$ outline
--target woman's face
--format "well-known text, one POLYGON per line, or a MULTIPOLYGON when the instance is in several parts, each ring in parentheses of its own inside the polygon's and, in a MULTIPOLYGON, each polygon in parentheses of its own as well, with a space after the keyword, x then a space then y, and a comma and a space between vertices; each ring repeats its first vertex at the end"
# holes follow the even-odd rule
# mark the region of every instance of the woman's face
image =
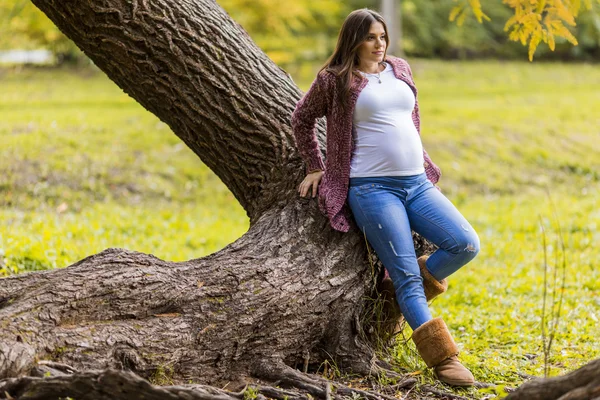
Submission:
POLYGON ((369 33, 365 41, 358 47, 358 56, 361 64, 375 62, 382 62, 386 48, 386 34, 383 25, 379 22, 373 22, 370 27, 369 33))

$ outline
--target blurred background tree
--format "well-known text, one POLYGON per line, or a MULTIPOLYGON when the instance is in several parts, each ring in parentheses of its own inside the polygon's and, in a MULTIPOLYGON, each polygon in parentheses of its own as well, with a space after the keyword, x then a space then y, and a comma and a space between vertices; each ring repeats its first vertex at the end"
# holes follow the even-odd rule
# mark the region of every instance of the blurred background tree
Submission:
MULTIPOLYGON (((397 40, 391 47, 394 53, 414 57, 457 59, 490 58, 523 59, 532 49, 522 45, 551 40, 548 46, 538 46, 536 53, 536 59, 585 60, 600 60, 600 16, 590 0, 584 1, 584 8, 578 1, 538 0, 532 3, 528 0, 488 0, 481 4, 476 0, 388 0, 395 3, 398 31, 397 40), (578 25, 557 29, 557 37, 545 37, 544 24, 556 8, 568 20, 574 9, 578 25), (528 6, 541 10, 537 19, 531 13, 512 27, 505 27, 518 10, 528 6), (526 26, 538 35, 538 40, 533 36, 522 44, 508 39, 510 33, 517 40, 526 26), (570 35, 577 39, 578 45, 574 46, 566 39, 570 35), (483 12, 489 18, 480 18, 483 12), (548 49, 555 43, 554 51, 548 49), (483 11, 477 11, 480 5, 483 11)), ((364 7, 381 10, 387 0, 297 0, 289 2, 277 0, 216 0, 248 32, 259 46, 278 64, 300 79, 314 73, 315 66, 324 62, 335 46, 335 40, 343 19, 351 10, 364 7)), ((81 63, 86 57, 28 0, 0 0, 0 49, 18 48, 22 49, 45 48, 51 50, 59 62, 81 63)), ((556 26, 555 21, 549 21, 547 26, 556 26)))
POLYGON ((18 49, 29 50, 41 48, 49 50, 53 53, 57 63, 82 64, 90 63, 87 58, 70 39, 63 35, 57 27, 29 0, 0 0, 0 50, 18 49))

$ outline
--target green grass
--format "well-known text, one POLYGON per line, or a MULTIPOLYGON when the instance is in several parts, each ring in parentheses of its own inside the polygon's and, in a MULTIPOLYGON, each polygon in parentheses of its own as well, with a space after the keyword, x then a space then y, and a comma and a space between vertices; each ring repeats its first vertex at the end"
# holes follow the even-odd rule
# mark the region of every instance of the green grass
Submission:
MULTIPOLYGON (((411 64, 419 90, 423 140, 428 151, 444 172, 440 186, 481 235, 482 250, 477 259, 450 278, 450 290, 432 304, 433 315, 444 317, 462 351, 461 357, 479 380, 499 385, 496 389, 471 389, 462 393, 479 398, 506 385, 517 386, 523 379, 519 374, 543 375, 544 367, 541 334, 541 320, 544 254, 539 218, 543 220, 548 237, 547 255, 552 268, 557 252, 555 212, 565 238, 567 266, 562 315, 549 361, 552 375, 561 374, 599 357, 600 277, 597 261, 600 257, 600 212, 597 207, 600 185, 600 69, 589 65, 416 61, 411 64)), ((65 266, 108 247, 123 247, 146 252, 167 260, 183 260, 204 256, 225 246, 248 230, 248 218, 227 189, 165 126, 99 73, 26 69, 0 71, 0 275, 65 266)), ((406 345, 395 348, 399 361, 409 369, 425 367, 406 345)), ((432 378, 426 371, 423 380, 432 378)))
POLYGON ((232 195, 216 176, 158 119, 146 111, 100 73, 27 69, 20 72, 6 70, 0 73, 0 199, 0 255, 4 256, 4 268, 0 262, 0 275, 36 269, 63 267, 108 247, 123 247, 154 254, 164 259, 177 261, 200 257, 218 250, 244 233, 248 226, 247 216, 232 195))
POLYGON ((583 65, 505 63, 466 63, 418 62, 412 67, 418 87, 422 121, 422 134, 426 148, 442 166, 444 172, 443 189, 452 196, 493 193, 510 195, 536 193, 548 186, 554 193, 556 185, 581 191, 591 184, 597 190, 600 179, 600 115, 597 111, 600 104, 600 72, 596 66, 583 65))
MULTIPOLYGON (((548 242, 549 286, 547 311, 551 302, 554 266, 560 265, 561 254, 553 206, 549 200, 542 197, 517 198, 505 196, 491 201, 483 197, 471 199, 461 204, 460 208, 478 232, 482 243, 481 253, 474 261, 449 278, 449 290, 433 302, 431 308, 433 316, 443 316, 461 350, 461 360, 471 369, 478 380, 499 385, 517 386, 522 380, 520 374, 544 376, 544 356, 542 348, 541 319, 544 266, 542 235, 538 215, 542 216, 548 242)), ((600 273, 597 261, 600 251, 592 246, 600 240, 598 228, 600 217, 596 199, 590 196, 583 198, 565 195, 553 198, 565 241, 566 250, 566 276, 561 316, 549 359, 550 375, 557 375, 576 368, 600 356, 597 340, 600 330, 597 323, 600 316, 600 273)), ((407 367, 421 369, 426 366, 415 356, 410 342, 397 346, 397 355, 407 367)), ((489 389, 479 391, 472 389, 465 393, 487 393, 489 389)), ((408 327, 404 336, 411 336, 408 327)), ((559 287, 561 271, 559 267, 559 287)))

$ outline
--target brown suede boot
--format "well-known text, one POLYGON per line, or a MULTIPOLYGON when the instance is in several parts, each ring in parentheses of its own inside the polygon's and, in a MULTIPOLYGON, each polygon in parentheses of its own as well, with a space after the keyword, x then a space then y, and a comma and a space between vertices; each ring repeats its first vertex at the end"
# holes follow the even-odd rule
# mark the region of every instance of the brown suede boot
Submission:
POLYGON ((418 258, 418 262, 420 270, 421 275, 423 279, 423 284, 426 298, 428 302, 447 290, 448 284, 446 279, 439 281, 431 275, 426 266, 426 261, 429 257, 427 254, 418 258))
POLYGON ((439 380, 450 385, 459 386, 470 386, 474 385, 475 381, 471 372, 457 360, 458 349, 444 321, 440 318, 435 318, 418 327, 413 333, 412 338, 416 346, 419 353, 427 365, 434 368, 434 373, 439 380))

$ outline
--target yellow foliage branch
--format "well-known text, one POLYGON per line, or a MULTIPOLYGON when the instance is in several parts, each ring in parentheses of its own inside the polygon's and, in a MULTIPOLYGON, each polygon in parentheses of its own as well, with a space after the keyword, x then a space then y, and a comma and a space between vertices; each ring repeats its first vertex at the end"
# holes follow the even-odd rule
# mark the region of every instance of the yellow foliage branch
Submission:
MULTIPOLYGON (((513 41, 520 41, 524 46, 529 45, 528 55, 531 62, 538 46, 542 41, 547 44, 550 49, 554 51, 556 37, 564 38, 575 46, 579 43, 566 25, 575 26, 575 21, 582 7, 582 0, 503 0, 504 3, 514 10, 514 14, 505 24, 504 31, 509 31, 509 39, 513 41)), ((481 23, 483 19, 490 20, 483 12, 480 0, 460 0, 459 4, 452 9, 449 16, 450 21, 456 21, 459 26, 463 23, 470 8, 477 20, 481 23)), ((588 10, 592 9, 592 0, 583 0, 583 6, 588 10)))

